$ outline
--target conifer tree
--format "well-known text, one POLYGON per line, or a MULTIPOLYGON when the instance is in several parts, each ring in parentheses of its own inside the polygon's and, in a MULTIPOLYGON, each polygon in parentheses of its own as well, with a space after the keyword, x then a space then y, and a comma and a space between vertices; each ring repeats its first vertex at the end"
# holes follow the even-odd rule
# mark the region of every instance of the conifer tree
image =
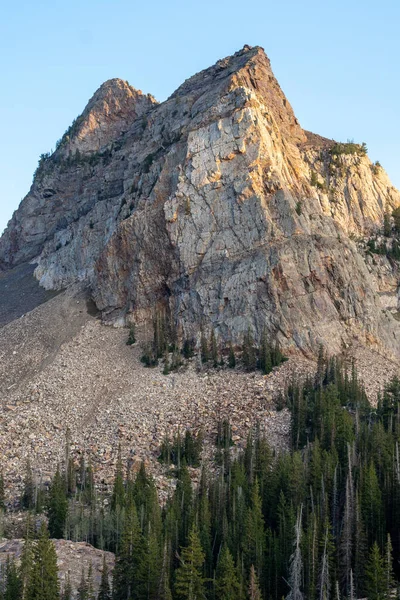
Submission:
POLYGON ((256 367, 256 353, 254 345, 254 340, 250 329, 250 327, 244 336, 242 358, 243 364, 248 371, 253 371, 256 367))
POLYGON ((290 559, 289 578, 288 582, 290 589, 289 593, 286 598, 286 600, 303 600, 303 594, 301 591, 302 582, 303 564, 301 552, 302 522, 302 507, 301 505, 296 521, 295 530, 294 551, 290 559))
POLYGON ((77 591, 77 596, 78 600, 89 600, 88 591, 87 579, 86 579, 84 567, 82 565, 81 577, 79 585, 77 591))
POLYGON ((262 598, 258 580, 254 566, 255 565, 251 565, 250 572, 248 592, 248 600, 262 600, 262 598))
POLYGON ((180 565, 176 571, 175 590, 176 596, 185 600, 202 600, 206 598, 204 585, 205 581, 202 575, 202 569, 205 557, 201 545, 197 529, 194 525, 189 534, 189 542, 187 547, 182 548, 179 559, 180 565))
POLYGON ((72 589, 70 577, 70 571, 68 571, 65 581, 61 596, 61 600, 72 600, 72 589))
POLYGON ((368 600, 385 600, 387 597, 385 562, 380 552, 377 542, 374 542, 370 552, 366 568, 366 589, 368 600))
POLYGON ((389 598, 394 587, 393 558, 392 554, 393 550, 390 534, 387 534, 387 541, 385 547, 384 565, 385 573, 385 589, 387 598, 389 598))
POLYGON ((3 474, 4 473, 0 472, 0 511, 4 511, 5 509, 5 500, 4 483, 4 479, 3 474))
POLYGON ((62 478, 59 468, 58 467, 50 489, 49 506, 48 514, 49 518, 49 524, 48 524, 50 535, 54 538, 58 539, 63 537, 67 515, 68 505, 65 490, 65 483, 62 478))
POLYGON ((203 330, 201 330, 200 346, 200 350, 201 358, 202 363, 206 363, 208 362, 210 358, 210 354, 208 344, 203 330))
POLYGON ((236 365, 236 359, 232 343, 231 341, 229 347, 228 366, 229 368, 234 369, 236 365))
POLYGON ((32 471, 29 458, 26 463, 26 467, 25 474, 23 491, 21 500, 21 504, 24 509, 31 510, 35 508, 35 489, 32 471))
POLYGON ((20 574, 22 586, 22 597, 26 598, 29 581, 30 576, 32 571, 33 555, 32 541, 33 539, 33 526, 31 514, 28 511, 25 525, 24 536, 24 542, 21 554, 20 570, 20 574))
POLYGON ((125 494, 124 481, 122 460, 121 451, 121 447, 119 443, 117 462, 113 488, 111 500, 111 510, 115 511, 119 508, 123 508, 125 504, 125 494))
POLYGON ((22 593, 22 584, 14 559, 11 559, 8 555, 7 559, 5 571, 5 588, 3 596, 4 600, 20 600, 22 593))
POLYGON ((210 341, 210 349, 211 359, 213 363, 213 367, 216 368, 218 365, 218 350, 216 338, 214 329, 211 330, 210 341))
POLYGON ((134 591, 139 582, 138 574, 142 567, 144 544, 136 508, 133 502, 127 506, 124 527, 121 538, 120 548, 117 554, 114 571, 113 596, 114 600, 126 600, 133 596, 134 591))
POLYGON ((246 521, 245 545, 243 549, 247 563, 249 567, 254 564, 258 573, 263 573, 263 561, 265 542, 264 517, 263 519, 261 496, 260 498, 258 480, 256 479, 252 487, 251 502, 247 512, 246 521))
POLYGON ((103 554, 103 561, 101 579, 100 587, 99 589, 98 600, 111 600, 112 596, 111 595, 111 591, 109 577, 109 573, 107 564, 105 554, 103 554))
POLYGON ((27 600, 59 600, 60 595, 59 590, 57 559, 54 544, 49 538, 48 531, 44 523, 41 527, 38 540, 33 545, 33 559, 31 573, 29 579, 26 596, 27 600))
POLYGON ((216 597, 220 600, 240 600, 240 586, 238 581, 233 558, 227 546, 224 546, 221 552, 217 567, 215 587, 216 597))
POLYGON ((164 547, 161 571, 159 583, 158 594, 158 600, 172 600, 172 595, 170 585, 169 562, 168 550, 169 552, 168 542, 164 542, 164 547))

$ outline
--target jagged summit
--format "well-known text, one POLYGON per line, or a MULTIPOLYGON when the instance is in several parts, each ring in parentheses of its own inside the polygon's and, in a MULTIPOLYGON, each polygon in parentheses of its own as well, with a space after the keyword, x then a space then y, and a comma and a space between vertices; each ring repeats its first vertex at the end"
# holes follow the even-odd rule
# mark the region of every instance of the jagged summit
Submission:
POLYGON ((363 147, 356 144, 342 145, 303 130, 272 71, 264 49, 246 47, 187 80, 168 100, 160 104, 116 78, 100 87, 52 157, 42 162, 32 186, 0 240, 0 264, 4 269, 32 260, 37 263, 35 274, 44 287, 58 290, 79 281, 90 287, 94 299, 104 318, 112 322, 150 320, 155 306, 162 303, 171 312, 181 336, 198 337, 199 327, 213 328, 220 339, 239 341, 250 326, 257 339, 264 329, 288 351, 314 352, 320 343, 335 352, 353 336, 391 352, 400 352, 400 330, 390 312, 397 307, 397 266, 384 257, 374 261, 354 242, 381 230, 385 214, 400 205, 400 196, 380 166, 372 165, 363 147))
POLYGON ((117 139, 122 133, 126 132, 135 120, 149 110, 157 102, 150 94, 146 95, 132 87, 126 81, 116 78, 104 82, 93 95, 81 115, 77 118, 61 140, 62 153, 69 156, 77 151, 85 153, 95 152, 117 139))

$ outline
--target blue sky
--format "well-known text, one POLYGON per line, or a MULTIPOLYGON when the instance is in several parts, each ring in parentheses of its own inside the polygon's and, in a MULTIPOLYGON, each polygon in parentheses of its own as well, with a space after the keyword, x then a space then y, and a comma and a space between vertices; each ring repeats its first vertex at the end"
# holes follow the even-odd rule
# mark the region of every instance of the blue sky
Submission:
POLYGON ((1 185, 0 208, 0 232, 30 186, 39 155, 50 150, 102 82, 113 77, 119 77, 161 101, 168 97, 183 80, 246 44, 263 46, 271 60, 273 69, 302 126, 327 137, 343 141, 350 139, 367 143, 371 159, 380 161, 388 172, 394 184, 400 187, 400 120, 399 116, 400 2, 396 0, 339 0, 324 3, 319 0, 300 0, 196 1, 81 0, 26 2, 16 0, 2 4, 0 28, 0 61, 2 81, 0 100, 0 169, 1 185))

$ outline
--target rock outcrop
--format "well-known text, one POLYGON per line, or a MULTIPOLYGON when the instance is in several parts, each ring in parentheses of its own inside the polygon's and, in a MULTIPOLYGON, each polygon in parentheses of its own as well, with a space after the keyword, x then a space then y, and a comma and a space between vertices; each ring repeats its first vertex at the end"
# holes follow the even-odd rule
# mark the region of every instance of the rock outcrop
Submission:
POLYGON ((148 319, 157 303, 167 304, 184 336, 198 336, 199 327, 214 328, 221 339, 238 341, 250 326, 258 337, 265 326, 287 351, 298 349, 311 354, 321 342, 334 353, 353 336, 395 355, 400 349, 400 326, 380 298, 377 277, 355 240, 380 230, 385 213, 400 205, 400 193, 394 189, 383 169, 371 164, 362 145, 339 145, 303 130, 272 72, 263 49, 247 47, 186 81, 168 100, 160 104, 116 79, 103 85, 63 139, 55 153, 41 161, 31 190, 14 215, 0 242, 0 265, 5 269, 27 261, 37 261, 36 276, 44 287, 60 289, 80 280, 90 284, 94 300, 106 320, 148 319))

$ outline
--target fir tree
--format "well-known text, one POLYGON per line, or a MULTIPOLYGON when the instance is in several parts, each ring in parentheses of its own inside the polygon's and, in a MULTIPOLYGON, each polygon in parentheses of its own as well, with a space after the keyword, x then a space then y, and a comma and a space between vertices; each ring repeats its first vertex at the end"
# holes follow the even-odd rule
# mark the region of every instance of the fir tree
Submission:
POLYGON ((30 576, 32 571, 33 559, 33 549, 32 545, 33 535, 33 528, 32 519, 30 513, 28 513, 25 525, 24 536, 24 543, 21 554, 20 573, 21 580, 22 584, 22 595, 25 599, 29 583, 30 576))
POLYGON ((240 586, 238 581, 234 563, 232 556, 227 546, 224 546, 221 552, 217 567, 215 588, 216 596, 219 600, 239 600, 240 596, 240 586))
POLYGON ((59 588, 57 562, 57 557, 53 543, 49 538, 48 531, 45 525, 42 524, 40 531, 38 540, 33 544, 33 559, 31 573, 29 579, 26 596, 27 600, 59 600, 60 595, 59 588))
POLYGON ((386 584, 387 582, 385 568, 385 562, 381 554, 377 543, 375 541, 370 551, 370 552, 366 568, 366 589, 368 600, 384 600, 388 597, 386 584))
POLYGON ((216 338, 215 334, 214 329, 211 330, 210 341, 210 351, 211 359, 213 363, 213 367, 216 368, 218 365, 218 350, 216 338))
POLYGON ((254 566, 255 565, 251 565, 250 572, 248 592, 248 599, 251 600, 262 600, 262 598, 258 580, 254 566))
POLYGON ((35 508, 35 489, 32 471, 29 458, 26 463, 26 467, 25 474, 23 491, 21 500, 21 504, 24 509, 31 510, 35 508))
POLYGON ((5 500, 4 483, 4 479, 3 474, 4 473, 0 472, 0 511, 4 511, 5 509, 5 500))
POLYGON ((286 598, 286 600, 303 600, 303 593, 301 592, 303 568, 303 564, 301 552, 302 522, 302 507, 301 505, 296 521, 295 530, 294 551, 290 559, 289 578, 288 582, 290 589, 289 593, 286 598))
POLYGON ((88 591, 87 579, 86 579, 84 567, 82 565, 81 577, 79 585, 77 589, 77 599, 80 600, 89 600, 88 591))
POLYGON ((101 579, 100 587, 99 589, 98 600, 111 600, 112 596, 111 595, 111 590, 110 585, 108 568, 105 554, 103 554, 103 561, 101 579))
POLYGON ((72 600, 72 589, 70 577, 70 571, 68 571, 61 596, 61 600, 72 600))
POLYGON ((202 363, 206 363, 209 361, 210 355, 209 349, 206 337, 205 336, 203 330, 201 330, 200 346, 200 350, 201 358, 202 363))
POLYGON ((242 358, 243 364, 248 371, 253 371, 256 367, 256 353, 254 345, 254 340, 250 329, 250 327, 244 337, 243 346, 242 358))
POLYGON ((228 365, 229 368, 234 369, 236 366, 236 359, 232 343, 232 341, 229 346, 229 350, 228 365))
POLYGON ((4 600, 20 600, 22 593, 22 582, 18 573, 18 570, 16 566, 15 561, 8 556, 6 565, 5 574, 5 588, 3 596, 4 600))
POLYGON ((205 557, 201 545, 197 529, 194 525, 189 534, 189 542, 188 546, 182 549, 179 559, 180 565, 176 571, 175 590, 177 597, 187 600, 201 600, 205 599, 204 579, 201 571, 203 566, 205 557))
POLYGON ((54 538, 62 538, 64 535, 64 530, 67 516, 68 504, 65 492, 65 483, 61 476, 59 468, 58 467, 50 489, 49 506, 48 514, 49 518, 49 522, 48 524, 50 535, 54 538))
POLYGON ((125 504, 125 491, 124 484, 123 469, 121 451, 121 446, 119 445, 118 449, 118 453, 116 469, 112 494, 111 501, 111 510, 116 511, 118 507, 121 509, 125 504))

